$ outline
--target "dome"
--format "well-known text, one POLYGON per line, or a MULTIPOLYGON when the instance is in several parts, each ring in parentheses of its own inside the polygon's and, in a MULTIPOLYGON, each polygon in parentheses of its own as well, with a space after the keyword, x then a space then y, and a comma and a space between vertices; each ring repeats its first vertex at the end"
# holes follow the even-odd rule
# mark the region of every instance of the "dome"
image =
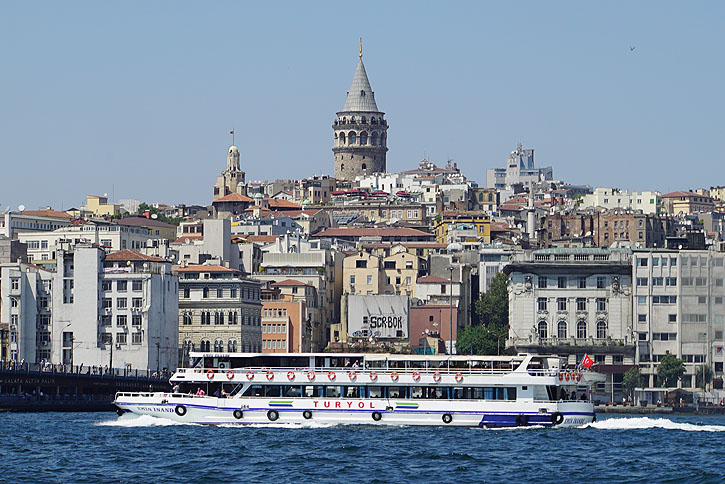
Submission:
POLYGON ((262 199, 263 197, 263 195, 261 193, 257 192, 256 194, 255 192, 254 198, 257 199, 262 199))
POLYGON ((237 147, 233 145, 229 148, 228 152, 231 153, 238 153, 239 151, 237 147))
POLYGON ((307 199, 302 202, 303 205, 310 205, 311 203, 312 202, 308 199, 307 199))

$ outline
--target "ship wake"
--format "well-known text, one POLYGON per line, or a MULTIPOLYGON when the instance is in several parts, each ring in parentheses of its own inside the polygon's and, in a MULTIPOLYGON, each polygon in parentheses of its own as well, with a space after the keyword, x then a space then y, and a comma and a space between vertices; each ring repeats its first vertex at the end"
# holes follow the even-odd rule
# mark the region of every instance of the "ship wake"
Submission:
POLYGON ((646 429, 658 429, 688 431, 701 432, 725 432, 725 426, 717 425, 694 424, 690 423, 673 421, 665 418, 634 417, 630 418, 611 418, 588 424, 581 428, 594 428, 604 430, 623 430, 646 429))

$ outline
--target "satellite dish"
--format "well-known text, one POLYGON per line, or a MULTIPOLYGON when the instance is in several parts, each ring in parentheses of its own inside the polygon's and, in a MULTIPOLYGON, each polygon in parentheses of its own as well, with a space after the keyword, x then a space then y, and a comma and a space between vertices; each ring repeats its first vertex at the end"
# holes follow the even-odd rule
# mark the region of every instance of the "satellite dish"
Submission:
POLYGON ((108 196, 107 191, 106 194, 105 192, 103 196, 106 197, 108 196))
POLYGON ((23 211, 24 211, 26 207, 22 204, 18 205, 18 211, 22 212, 23 211))
POLYGON ((185 238, 184 241, 184 242, 187 246, 190 242, 190 239, 189 238, 185 238))
POLYGON ((158 217, 159 216, 155 213, 153 213, 152 215, 151 213, 151 218, 153 219, 157 219, 158 217))

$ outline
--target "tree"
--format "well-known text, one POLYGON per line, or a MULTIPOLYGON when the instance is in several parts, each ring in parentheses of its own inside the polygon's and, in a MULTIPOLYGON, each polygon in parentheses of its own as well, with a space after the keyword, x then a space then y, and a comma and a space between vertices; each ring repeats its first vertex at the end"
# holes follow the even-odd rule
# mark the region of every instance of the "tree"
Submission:
POLYGON ((701 387, 705 390, 705 385, 710 383, 713 378, 713 371, 711 367, 707 365, 701 365, 696 367, 695 371, 696 381, 696 387, 701 387), (703 374, 704 376, 704 382, 703 379, 703 374))
POLYGON ((138 210, 138 214, 142 214, 147 211, 151 214, 156 214, 156 219, 162 222, 178 226, 183 219, 182 217, 169 217, 159 212, 157 208, 151 206, 144 202, 139 204, 138 210))
POLYGON ((508 291, 507 286, 508 276, 500 272, 492 280, 489 290, 481 295, 475 303, 475 310, 479 318, 479 323, 465 328, 459 333, 456 345, 457 350, 459 354, 481 354, 495 355, 503 352, 508 334, 508 291))
POLYGON ((623 377, 622 385, 623 389, 627 392, 631 399, 634 399, 633 391, 640 383, 640 371, 638 367, 633 367, 626 371, 623 377))
POLYGON ((685 373, 684 361, 671 355, 665 355, 660 361, 657 371, 658 386, 663 387, 673 387, 677 386, 677 382, 681 379, 683 374, 685 373))

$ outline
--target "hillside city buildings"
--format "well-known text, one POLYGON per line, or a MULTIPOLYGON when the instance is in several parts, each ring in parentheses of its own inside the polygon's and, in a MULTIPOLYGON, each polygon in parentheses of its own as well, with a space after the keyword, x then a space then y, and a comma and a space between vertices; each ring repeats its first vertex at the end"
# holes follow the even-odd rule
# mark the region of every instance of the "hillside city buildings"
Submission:
POLYGON ((8 210, 0 216, 0 356, 2 360, 162 371, 188 364, 189 351, 273 353, 340 351, 455 353, 459 334, 470 326, 483 324, 475 303, 501 276, 507 281, 508 335, 497 342, 497 352, 531 352, 564 355, 573 367, 589 354, 607 378, 596 391, 599 400, 621 399, 623 373, 632 368, 640 369, 642 392, 656 387, 658 362, 667 354, 683 359, 686 371, 678 386, 693 391, 703 364, 714 371, 706 391, 723 397, 725 310, 725 188, 696 188, 661 194, 656 187, 637 192, 554 180, 552 167, 536 168, 533 149, 520 144, 506 156, 506 167, 464 174, 454 160, 399 160, 410 168, 393 174, 387 171, 387 120, 378 108, 361 55, 344 105, 333 122, 333 158, 325 173, 299 179, 249 180, 256 175, 236 145, 229 146, 220 176, 200 171, 195 175, 212 190, 206 205, 153 203, 91 195, 75 209, 8 210))

